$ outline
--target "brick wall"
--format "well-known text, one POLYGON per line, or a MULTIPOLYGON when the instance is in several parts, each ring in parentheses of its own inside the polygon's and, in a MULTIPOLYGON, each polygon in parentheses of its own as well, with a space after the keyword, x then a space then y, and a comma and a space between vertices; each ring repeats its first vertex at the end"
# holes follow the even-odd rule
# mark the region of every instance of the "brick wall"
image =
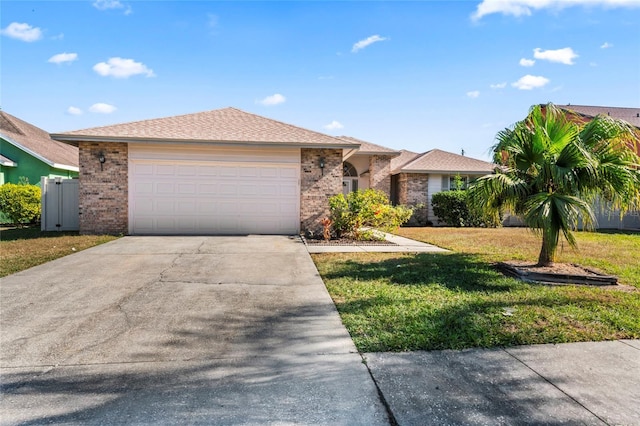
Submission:
POLYGON ((383 191, 389 197, 391 193, 391 172, 390 168, 391 156, 379 155, 371 155, 369 161, 369 170, 370 174, 369 179, 369 187, 375 189, 383 191))
POLYGON ((128 145, 124 143, 107 143, 79 142, 79 161, 80 165, 79 180, 79 205, 80 219, 79 228, 81 234, 128 234, 128 145), (98 159, 102 153, 106 160, 102 167, 98 159))
POLYGON ((397 179, 397 193, 398 203, 404 205, 415 206, 423 203, 423 207, 414 209, 414 213, 407 225, 410 226, 425 226, 427 222, 428 202, 428 174, 406 173, 400 173, 397 179))
POLYGON ((302 148, 301 153, 301 182, 300 211, 301 231, 306 232, 310 231, 317 235, 321 235, 322 229, 321 220, 329 215, 328 199, 332 196, 342 192, 342 149, 310 149, 302 148), (321 157, 325 160, 324 172, 319 166, 321 157))

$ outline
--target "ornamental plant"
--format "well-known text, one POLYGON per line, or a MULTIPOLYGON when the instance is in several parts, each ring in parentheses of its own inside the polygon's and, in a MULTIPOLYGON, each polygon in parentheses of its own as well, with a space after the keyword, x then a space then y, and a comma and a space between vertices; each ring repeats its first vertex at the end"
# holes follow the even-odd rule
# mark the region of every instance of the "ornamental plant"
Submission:
POLYGON ((26 223, 35 222, 39 220, 41 213, 41 190, 37 185, 7 183, 0 186, 0 209, 12 223, 21 226, 26 223))
POLYGON ((409 220, 412 214, 412 209, 402 206, 392 206, 385 192, 373 189, 368 189, 364 191, 354 191, 347 195, 339 194, 329 199, 330 217, 337 237, 350 237, 356 239, 371 239, 372 232, 363 232, 362 227, 376 228, 388 232, 393 231, 409 220))
POLYGON ((620 214, 640 208, 640 157, 635 153, 639 143, 637 130, 624 121, 616 120, 606 115, 599 115, 586 123, 584 118, 565 112, 552 104, 533 106, 527 117, 510 128, 504 129, 497 134, 497 144, 493 147, 494 161, 502 166, 495 174, 485 176, 475 181, 468 190, 473 205, 488 213, 493 213, 506 209, 513 211, 523 219, 525 224, 542 238, 538 265, 545 266, 553 264, 561 235, 572 247, 576 247, 576 240, 573 233, 580 223, 586 228, 594 228, 596 221, 594 210, 597 200, 602 200, 614 209, 619 209, 620 214))

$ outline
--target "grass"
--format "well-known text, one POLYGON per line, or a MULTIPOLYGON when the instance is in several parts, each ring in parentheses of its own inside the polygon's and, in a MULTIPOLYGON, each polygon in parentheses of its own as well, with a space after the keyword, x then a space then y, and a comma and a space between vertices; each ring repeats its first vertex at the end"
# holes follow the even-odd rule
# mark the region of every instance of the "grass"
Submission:
MULTIPOLYGON (((540 251, 541 239, 525 228, 500 228, 494 229, 472 228, 401 228, 396 234, 409 238, 429 243, 461 253, 477 255, 486 262, 495 262, 507 260, 520 260, 536 262, 540 251)), ((574 263, 599 269, 606 273, 618 276, 622 284, 632 285, 640 288, 640 233, 629 231, 605 231, 601 232, 575 232, 579 250, 574 250, 565 242, 559 246, 557 262, 574 263)))
POLYGON ((91 247, 116 239, 118 237, 102 235, 80 235, 76 232, 43 232, 35 227, 24 228, 4 229, 0 231, 0 277, 6 276, 91 247))
MULTIPOLYGON (((548 286, 524 283, 504 276, 493 268, 492 263, 499 260, 521 259, 534 261, 537 257, 537 240, 524 229, 480 229, 406 228, 398 234, 444 246, 456 251, 449 254, 313 254, 317 267, 358 349, 363 352, 450 349, 606 340, 624 338, 640 338, 640 291, 629 288, 625 291, 583 286, 548 286)), ((627 283, 638 287, 639 244, 640 234, 579 234, 578 240, 582 249, 580 253, 563 251, 561 260, 596 266, 611 274, 621 270, 627 283)))

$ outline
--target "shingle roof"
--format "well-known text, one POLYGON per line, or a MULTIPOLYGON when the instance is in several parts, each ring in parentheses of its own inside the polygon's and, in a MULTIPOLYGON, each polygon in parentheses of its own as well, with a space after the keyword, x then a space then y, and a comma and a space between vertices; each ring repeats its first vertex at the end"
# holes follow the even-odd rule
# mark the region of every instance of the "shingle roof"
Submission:
POLYGON ((77 170, 79 165, 78 150, 76 147, 72 146, 53 140, 47 132, 16 117, 3 111, 0 111, 0 135, 10 143, 19 145, 19 147, 32 155, 34 155, 51 166, 77 170))
POLYGON ((402 166, 417 158, 420 154, 410 151, 402 149, 398 157, 392 158, 390 164, 391 173, 396 174, 402 166))
POLYGON ((613 107, 599 106, 571 105, 556 105, 561 109, 574 112, 587 117, 594 117, 600 114, 608 115, 616 119, 623 120, 636 127, 640 128, 640 108, 613 107))
POLYGON ((400 172, 413 173, 491 173, 497 166, 492 163, 436 149, 425 152, 418 157, 402 166, 398 169, 394 170, 394 174, 400 172))
POLYGON ((361 145, 357 152, 359 154, 368 154, 391 155, 396 156, 400 155, 400 152, 383 146, 364 141, 353 137, 343 136, 339 136, 338 138, 345 141, 350 142, 357 143, 361 145))
POLYGON ((84 140, 89 141, 128 141, 161 140, 166 141, 244 143, 267 144, 292 144, 306 146, 333 146, 337 147, 356 146, 352 143, 327 135, 229 107, 222 109, 190 114, 138 121, 60 133, 52 135, 55 139, 73 143, 84 140))

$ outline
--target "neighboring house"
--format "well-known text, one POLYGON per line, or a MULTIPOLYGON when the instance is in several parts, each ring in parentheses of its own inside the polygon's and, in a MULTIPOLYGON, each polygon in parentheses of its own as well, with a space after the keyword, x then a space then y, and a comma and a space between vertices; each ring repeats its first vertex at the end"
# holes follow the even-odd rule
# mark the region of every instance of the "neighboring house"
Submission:
MULTIPOLYGON (((606 115, 619 120, 623 120, 638 129, 640 135, 640 108, 609 107, 603 106, 597 106, 575 105, 567 104, 569 105, 557 105, 560 109, 576 115, 586 123, 598 115, 606 115)), ((619 212, 599 203, 596 207, 598 226, 601 229, 640 229, 640 211, 632 211, 628 213, 621 218, 619 212)), ((639 156, 640 154, 640 143, 635 148, 639 156)))
MULTIPOLYGON (((309 230, 316 232, 322 229, 321 220, 329 215, 328 198, 343 191, 343 156, 360 147, 358 143, 333 137, 232 108, 93 128, 50 135, 55 139, 78 147, 80 160, 79 201, 81 233, 164 234, 292 234, 309 230)), ((377 164, 374 160, 369 174, 378 176, 377 164)))
POLYGON ((426 220, 437 225, 438 219, 433 212, 431 201, 433 194, 453 189, 453 183, 456 176, 460 176, 465 185, 474 179, 493 172, 497 165, 492 163, 436 149, 420 154, 402 150, 399 156, 391 160, 391 187, 392 201, 397 204, 420 206, 427 210, 422 213, 426 220))
MULTIPOLYGON (((616 119, 625 121, 640 131, 640 108, 611 107, 597 106, 573 105, 570 104, 566 105, 555 105, 559 108, 570 113, 577 114, 585 122, 587 122, 599 115, 606 115, 616 119)), ((639 156, 640 154, 640 144, 635 148, 639 156)))
POLYGON ((79 167, 78 162, 78 148, 53 140, 47 132, 5 112, 0 110, 0 184, 9 183, 17 183, 23 178, 28 179, 29 183, 39 185, 42 176, 72 178, 78 176, 79 167))

